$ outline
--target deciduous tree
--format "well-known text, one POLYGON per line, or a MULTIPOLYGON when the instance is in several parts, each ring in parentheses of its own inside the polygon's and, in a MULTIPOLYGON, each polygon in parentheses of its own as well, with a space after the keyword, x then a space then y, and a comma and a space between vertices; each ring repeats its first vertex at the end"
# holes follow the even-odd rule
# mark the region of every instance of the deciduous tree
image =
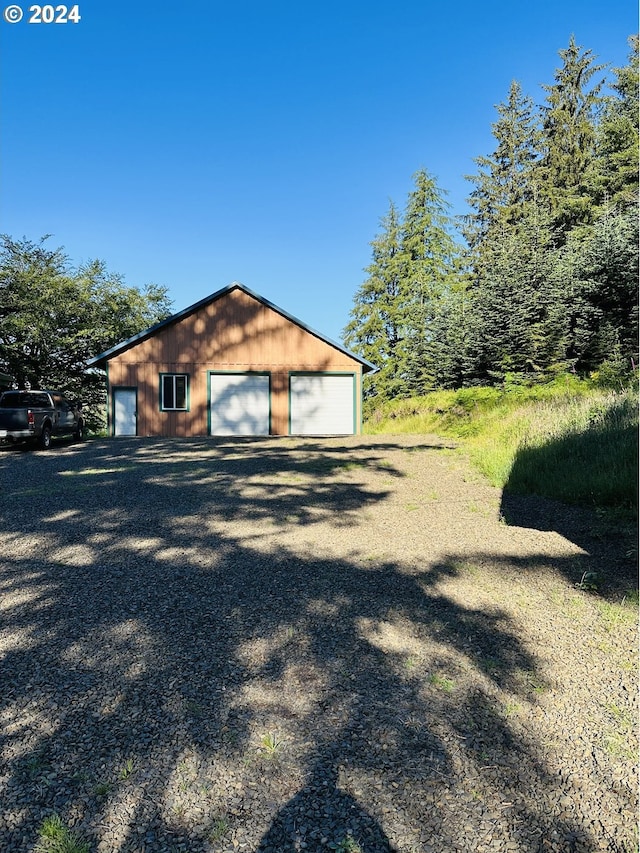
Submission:
POLYGON ((165 287, 151 285, 142 290, 126 286, 121 276, 109 272, 103 261, 95 261, 75 270, 63 248, 48 249, 46 236, 36 243, 27 239, 15 240, 5 234, 0 240, 0 368, 14 377, 21 387, 28 381, 34 387, 54 387, 81 398, 88 404, 91 425, 97 426, 104 409, 104 381, 102 376, 86 371, 86 360, 169 315, 171 304, 165 287))

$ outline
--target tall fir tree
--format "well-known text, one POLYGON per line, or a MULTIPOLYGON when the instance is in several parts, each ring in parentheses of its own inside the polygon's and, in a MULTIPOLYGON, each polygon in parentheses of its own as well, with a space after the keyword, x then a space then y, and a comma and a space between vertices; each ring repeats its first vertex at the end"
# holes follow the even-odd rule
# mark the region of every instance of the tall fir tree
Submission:
POLYGON ((413 175, 414 186, 408 197, 404 218, 400 220, 396 207, 391 202, 388 215, 383 219, 381 232, 372 243, 372 262, 366 269, 368 276, 355 295, 349 322, 342 335, 346 345, 379 367, 379 372, 368 378, 365 387, 365 395, 386 399, 422 394, 434 386, 434 367, 430 345, 431 334, 430 326, 437 312, 439 302, 454 280, 458 248, 450 232, 451 222, 447 214, 447 204, 433 177, 424 169, 413 175))
POLYGON ((491 155, 475 158, 480 171, 468 179, 476 185, 468 200, 472 211, 464 219, 464 233, 470 246, 471 258, 471 283, 465 320, 467 329, 466 360, 466 382, 502 380, 507 372, 539 371, 555 355, 545 351, 543 344, 551 317, 545 284, 545 256, 549 242, 548 217, 540 200, 537 182, 537 169, 539 161, 540 126, 533 103, 514 80, 511 85, 507 100, 496 107, 499 119, 491 126, 497 146, 491 155))
POLYGON ((431 324, 429 350, 429 362, 432 366, 433 376, 436 388, 459 388, 468 384, 472 384, 476 376, 476 356, 475 343, 479 337, 474 326, 476 318, 472 309, 472 293, 468 274, 462 271, 454 284, 448 288, 439 302, 437 312, 431 324))
POLYGON ((479 170, 476 175, 466 176, 475 186, 468 199, 471 211, 464 219, 463 233, 471 248, 478 250, 475 255, 475 264, 482 264, 482 249, 491 243, 492 232, 496 230, 502 231, 506 227, 516 227, 525 214, 527 205, 533 200, 535 193, 532 168, 539 156, 540 128, 532 100, 523 94, 519 82, 512 81, 506 102, 497 105, 498 118, 491 128, 497 144, 493 154, 474 158, 479 170))
POLYGON ((343 339, 346 345, 379 368, 378 372, 367 376, 364 383, 365 397, 377 396, 381 399, 391 399, 401 393, 403 382, 400 376, 398 350, 401 338, 403 321, 400 299, 405 266, 401 243, 401 223, 394 203, 390 202, 388 214, 381 220, 381 231, 371 243, 372 251, 372 262, 365 270, 367 277, 356 293, 349 321, 343 332, 343 339))
POLYGON ((472 344, 475 363, 475 381, 501 382, 508 373, 539 374, 562 357, 559 326, 560 322, 554 307, 554 299, 549 287, 547 264, 548 229, 544 209, 534 204, 528 208, 526 219, 520 221, 517 228, 504 225, 501 233, 494 231, 495 242, 490 255, 490 260, 474 281, 470 311, 469 326, 475 336, 472 344))
POLYGON ((628 66, 616 70, 612 95, 602 95, 602 81, 591 87, 593 76, 602 70, 589 51, 584 51, 571 42, 569 51, 561 52, 566 65, 556 75, 556 85, 548 88, 547 127, 555 114, 556 122, 547 138, 547 151, 542 180, 553 178, 554 184, 545 187, 554 226, 554 246, 548 257, 548 287, 554 296, 554 306, 561 319, 565 358, 580 372, 593 371, 615 351, 629 364, 637 351, 638 256, 637 247, 638 160, 638 42, 634 37, 628 66), (561 166, 553 170, 548 167, 555 162, 561 166))
POLYGON ((404 331, 399 348, 400 370, 404 380, 403 395, 408 396, 421 395, 434 388, 436 383, 432 349, 432 325, 444 296, 453 285, 459 265, 459 249, 452 234, 452 222, 448 214, 449 206, 434 177, 422 168, 413 175, 414 186, 408 197, 403 224, 402 245, 405 267, 400 298, 404 331))
POLYGON ((605 78, 594 81, 594 77, 604 70, 605 66, 596 63, 594 55, 577 44, 572 36, 567 48, 559 51, 563 65, 555 71, 554 83, 543 87, 547 93, 546 104, 543 108, 542 156, 539 171, 541 193, 547 204, 551 215, 556 245, 562 245, 568 233, 575 227, 593 222, 594 208, 588 187, 589 175, 596 153, 597 127, 597 112, 602 102, 601 93, 605 78))
POLYGON ((639 91, 639 39, 636 34, 629 39, 630 51, 627 66, 614 69, 615 80, 612 86, 613 92, 605 98, 596 139, 596 157, 592 165, 590 177, 590 188, 596 204, 605 207, 615 206, 621 208, 638 203, 638 163, 640 106, 639 91))
POLYGON ((376 241, 368 278, 357 293, 345 341, 383 369, 370 382, 371 393, 384 398, 420 395, 433 388, 501 381, 511 372, 540 376, 560 369, 595 370, 614 355, 620 363, 638 362, 638 38, 632 39, 628 66, 616 69, 611 95, 603 93, 602 65, 571 37, 551 85, 546 86, 546 103, 538 109, 514 81, 492 127, 497 146, 491 154, 476 158, 477 173, 467 178, 474 184, 462 230, 469 247, 463 262, 452 235, 444 194, 424 169, 415 174, 402 221, 393 206, 376 241))

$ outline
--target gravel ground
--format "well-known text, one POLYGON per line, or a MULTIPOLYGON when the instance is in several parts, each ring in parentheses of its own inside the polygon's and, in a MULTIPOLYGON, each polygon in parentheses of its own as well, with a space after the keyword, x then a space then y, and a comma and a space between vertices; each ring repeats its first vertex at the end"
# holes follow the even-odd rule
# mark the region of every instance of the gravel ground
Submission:
POLYGON ((637 620, 633 607, 614 604, 636 581, 624 537, 587 512, 535 499, 506 500, 472 473, 463 459, 439 439, 420 435, 337 439, 193 440, 127 439, 56 445, 50 452, 0 451, 0 708, 3 735, 0 763, 0 851, 34 851, 43 819, 55 811, 93 853, 252 851, 474 851, 637 851, 637 620), (586 572, 598 572, 605 597, 575 588, 586 572))

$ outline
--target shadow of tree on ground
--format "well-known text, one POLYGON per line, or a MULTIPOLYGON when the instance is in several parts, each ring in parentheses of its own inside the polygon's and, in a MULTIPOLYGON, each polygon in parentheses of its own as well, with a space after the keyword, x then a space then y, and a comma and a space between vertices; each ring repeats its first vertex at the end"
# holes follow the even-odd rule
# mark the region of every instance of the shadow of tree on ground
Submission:
POLYGON ((532 495, 513 494, 505 490, 502 495, 501 514, 508 525, 542 531, 554 531, 575 544, 585 552, 583 558, 566 563, 567 579, 573 583, 579 583, 585 573, 596 573, 599 579, 597 588, 601 593, 618 598, 631 590, 638 589, 637 562, 637 526, 628 520, 621 519, 617 524, 589 508, 569 505, 553 500, 532 495))
POLYGON ((594 409, 585 425, 577 425, 565 434, 548 438, 543 444, 521 447, 517 452, 502 498, 501 514, 508 524, 540 530, 553 530, 575 543, 599 562, 600 590, 616 595, 638 587, 637 569, 638 449, 637 406, 626 394, 604 411, 594 409), (612 522, 615 513, 617 523, 612 522))
POLYGON ((104 852, 164 851, 348 849, 349 838, 363 851, 490 850, 495 840, 511 851, 598 850, 600 832, 573 800, 566 802, 566 784, 547 763, 545 745, 510 721, 504 698, 533 705, 546 677, 517 625, 502 606, 477 607, 448 593, 446 584, 461 571, 455 555, 427 563, 418 572, 402 560, 368 560, 366 512, 387 501, 394 486, 405 478, 394 442, 198 441, 96 441, 58 454, 3 454, 0 579, 3 605, 1 684, 4 813, 0 827, 1 849, 32 850, 42 818, 54 810, 104 852), (353 549, 339 557, 323 552, 343 538, 353 549))

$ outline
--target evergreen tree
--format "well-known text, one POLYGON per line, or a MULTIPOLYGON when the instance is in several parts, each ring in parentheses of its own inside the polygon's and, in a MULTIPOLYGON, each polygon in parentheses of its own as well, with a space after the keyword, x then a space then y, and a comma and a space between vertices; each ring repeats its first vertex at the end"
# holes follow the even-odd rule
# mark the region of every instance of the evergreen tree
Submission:
POLYGON ((630 357, 637 349, 637 307, 638 261, 637 253, 638 109, 637 39, 633 40, 629 66, 616 70, 615 95, 602 97, 603 80, 591 86, 594 77, 604 66, 595 64, 592 53, 576 46, 572 38, 568 50, 560 52, 565 64, 556 74, 556 84, 547 88, 548 94, 545 127, 545 155, 540 172, 543 188, 553 222, 555 247, 549 252, 547 288, 560 326, 565 359, 581 372, 593 370, 615 350, 630 357))
POLYGON ((469 324, 474 336, 472 347, 475 358, 474 379, 481 381, 502 381, 507 373, 539 374, 562 357, 561 336, 562 325, 556 309, 554 296, 549 286, 547 245, 548 241, 548 227, 543 209, 532 205, 529 209, 527 218, 519 223, 517 228, 504 225, 501 233, 495 231, 495 243, 491 252, 485 252, 486 265, 474 281, 469 324))
POLYGON ((403 385, 399 370, 398 348, 401 338, 403 321, 400 299, 405 265, 401 245, 401 225, 396 207, 391 201, 388 214, 381 220, 381 232, 372 242, 372 261, 365 271, 368 276, 355 295, 351 318, 343 333, 345 345, 379 367, 379 372, 366 376, 364 385, 365 397, 377 396, 384 400, 400 395, 403 385))
POLYGON ((430 346, 431 334, 430 327, 443 295, 451 285, 456 263, 457 246, 451 234, 446 202, 434 179, 423 169, 414 175, 414 187, 409 195, 404 220, 400 220, 394 204, 390 204, 389 213, 382 221, 382 231, 372 243, 372 262, 366 269, 368 276, 355 295, 351 318, 343 333, 343 340, 347 346, 380 368, 379 372, 367 378, 364 395, 387 399, 424 393, 434 386, 434 368, 430 346))
POLYGON ((543 133, 542 142, 543 154, 539 172, 541 191, 551 213, 556 244, 561 245, 572 228, 593 221, 595 213, 588 187, 588 173, 592 166, 596 151, 596 121, 597 111, 602 102, 601 92, 605 78, 593 83, 594 76, 604 69, 604 65, 596 64, 592 52, 577 45, 572 35, 568 48, 558 51, 563 63, 555 73, 555 83, 543 87, 547 92, 546 105, 543 109, 543 133))
POLYGON ((432 388, 501 381, 511 372, 538 376, 561 369, 593 371, 614 355, 620 364, 638 356, 638 38, 632 39, 629 65, 615 70, 612 94, 605 96, 599 74, 605 67, 571 38, 567 49, 559 51, 562 61, 540 111, 514 81, 492 127, 496 145, 492 154, 476 158, 477 174, 467 178, 474 184, 462 230, 469 247, 464 268, 451 231, 446 202, 432 177, 424 169, 415 174, 402 222, 393 206, 376 241, 368 279, 358 292, 345 338, 348 344, 383 369, 370 382, 370 392, 385 398, 423 394, 432 388))
POLYGON ((476 185, 469 198, 471 213, 465 217, 464 233, 471 248, 471 277, 466 314, 465 382, 502 380, 507 372, 538 372, 556 353, 547 352, 543 344, 552 315, 546 290, 545 259, 549 241, 548 217, 540 200, 536 181, 540 129, 531 99, 523 95, 518 82, 512 82, 506 103, 497 105, 498 119, 491 127, 497 144, 493 154, 475 159, 480 168, 478 174, 467 178, 476 185))
POLYGON ((599 217, 588 236, 577 232, 570 234, 565 245, 552 254, 550 276, 558 294, 557 304, 563 307, 563 334, 565 353, 580 372, 594 371, 615 352, 630 367, 633 360, 637 362, 638 332, 638 219, 635 207, 629 206, 621 211, 612 206, 599 217))
POLYGON ((639 40, 637 35, 630 38, 630 51, 628 65, 613 70, 616 78, 613 87, 614 93, 604 99, 604 107, 596 139, 596 156, 590 177, 590 188, 595 201, 598 205, 624 207, 638 202, 638 163, 639 133, 638 120, 640 114, 638 56, 639 40))
POLYGON ((408 197, 403 224, 402 242, 404 269, 400 298, 403 333, 398 351, 401 374, 404 380, 403 394, 407 396, 422 395, 435 386, 435 372, 431 349, 432 325, 442 299, 454 282, 459 263, 458 258, 459 250, 451 233, 451 222, 448 212, 449 206, 435 180, 426 170, 421 169, 413 176, 414 186, 408 197))
POLYGON ((512 81, 507 101, 496 106, 499 118, 492 126, 492 131, 498 145, 492 155, 476 157, 474 162, 479 166, 479 173, 466 178, 476 185, 468 200, 472 211, 464 219, 463 233, 471 247, 478 250, 475 256, 475 265, 482 264, 482 247, 491 241, 492 231, 517 226, 535 195, 532 167, 537 160, 540 131, 532 100, 523 95, 519 83, 512 81))
POLYGON ((467 275, 462 273, 456 282, 445 292, 438 305, 438 309, 431 325, 431 338, 429 346, 429 362, 432 366, 434 382, 437 388, 459 388, 468 384, 472 384, 476 376, 477 353, 474 346, 480 336, 474 326, 476 316, 472 309, 472 293, 467 275))

